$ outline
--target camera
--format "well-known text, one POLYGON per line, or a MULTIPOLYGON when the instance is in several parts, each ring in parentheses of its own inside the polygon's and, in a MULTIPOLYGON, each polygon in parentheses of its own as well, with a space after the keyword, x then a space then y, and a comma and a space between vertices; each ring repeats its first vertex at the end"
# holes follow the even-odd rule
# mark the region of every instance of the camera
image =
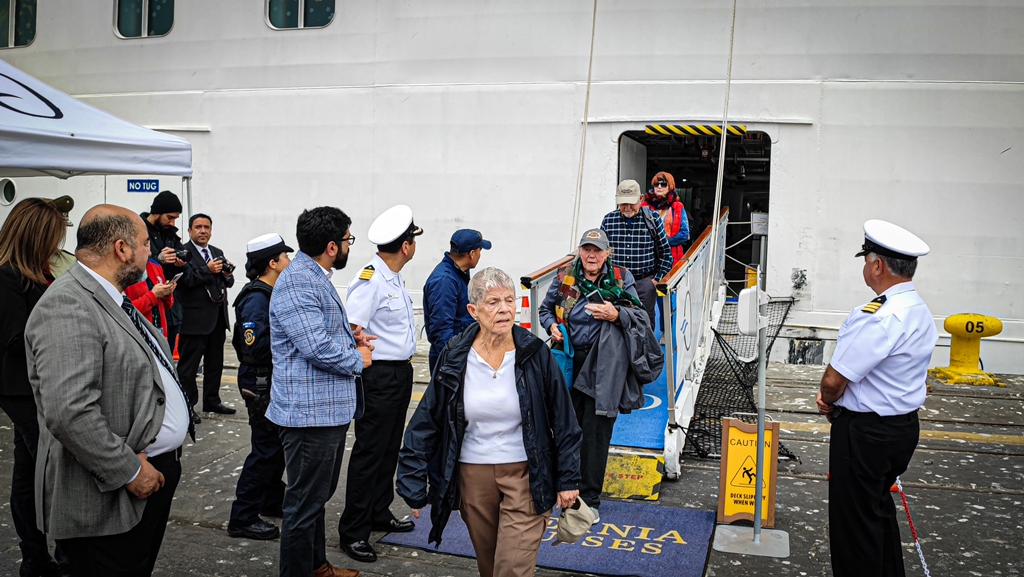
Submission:
POLYGON ((175 250, 176 257, 186 263, 190 261, 192 257, 192 253, 184 248, 180 250, 175 250))
POLYGON ((211 260, 221 261, 223 264, 223 272, 230 274, 235 270, 235 265, 228 262, 224 256, 218 256, 211 260))

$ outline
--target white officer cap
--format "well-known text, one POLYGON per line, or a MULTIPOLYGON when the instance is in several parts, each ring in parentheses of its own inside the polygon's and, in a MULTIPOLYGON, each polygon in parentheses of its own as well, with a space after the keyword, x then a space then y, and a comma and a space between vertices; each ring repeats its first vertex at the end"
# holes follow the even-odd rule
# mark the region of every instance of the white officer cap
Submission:
POLYGON ((860 257, 868 253, 874 253, 893 258, 905 260, 914 260, 929 253, 929 246, 921 239, 912 233, 901 227, 886 221, 874 219, 864 222, 864 228, 865 239, 861 251, 854 256, 860 257))
POLYGON ((414 224, 411 207, 405 205, 397 205, 390 208, 377 217, 370 226, 367 235, 368 240, 375 245, 386 245, 406 235, 417 236, 423 234, 423 230, 414 224))

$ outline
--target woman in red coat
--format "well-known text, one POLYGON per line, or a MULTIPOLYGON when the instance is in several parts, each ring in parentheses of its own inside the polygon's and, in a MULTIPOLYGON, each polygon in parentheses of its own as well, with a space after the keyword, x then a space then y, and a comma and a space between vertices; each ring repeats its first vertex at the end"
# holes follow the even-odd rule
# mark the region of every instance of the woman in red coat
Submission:
POLYGON ((140 311, 156 328, 160 329, 165 338, 167 338, 167 325, 166 314, 168 309, 172 306, 174 301, 173 292, 176 286, 176 282, 165 282, 162 266, 151 258, 147 264, 145 279, 125 289, 125 293, 131 301, 134 307, 140 311))
POLYGON ((685 252, 684 244, 689 240, 689 228, 685 208, 676 193, 676 186, 673 176, 667 172, 662 171, 657 173, 651 180, 653 191, 646 194, 643 206, 647 206, 662 217, 673 257, 673 264, 677 263, 683 256, 685 252))

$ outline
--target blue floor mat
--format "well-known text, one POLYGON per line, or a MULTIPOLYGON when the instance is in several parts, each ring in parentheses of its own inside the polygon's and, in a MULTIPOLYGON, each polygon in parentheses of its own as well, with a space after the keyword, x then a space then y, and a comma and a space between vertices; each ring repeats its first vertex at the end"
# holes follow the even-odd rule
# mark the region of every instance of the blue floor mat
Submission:
POLYGON ((664 369, 658 379, 644 387, 646 402, 644 408, 628 414, 620 414, 616 421, 610 445, 624 447, 660 450, 664 448, 664 432, 668 421, 667 400, 667 382, 664 369))
MULTIPOLYGON (((550 519, 541 544, 538 559, 539 566, 573 572, 621 576, 654 577, 698 577, 703 576, 715 519, 714 512, 625 502, 605 501, 600 507, 601 523, 595 526, 574 545, 552 546, 557 528, 557 518, 550 519)), ((453 512, 444 532, 441 546, 436 550, 427 540, 430 528, 428 507, 412 533, 390 533, 381 539, 382 543, 412 547, 471 558, 475 556, 467 530, 458 512, 453 512)))

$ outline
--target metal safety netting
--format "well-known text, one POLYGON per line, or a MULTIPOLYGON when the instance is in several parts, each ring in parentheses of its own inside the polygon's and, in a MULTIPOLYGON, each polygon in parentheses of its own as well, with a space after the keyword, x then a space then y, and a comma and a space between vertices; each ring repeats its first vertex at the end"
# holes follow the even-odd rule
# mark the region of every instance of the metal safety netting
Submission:
MULTIPOLYGON (((722 418, 727 417, 739 418, 746 421, 756 422, 756 417, 750 415, 757 412, 756 400, 758 343, 757 336, 740 335, 738 328, 736 303, 725 303, 716 329, 712 329, 713 341, 702 377, 692 419, 686 434, 686 441, 683 454, 703 458, 721 458, 722 418)), ((770 299, 767 306, 768 326, 767 350, 769 354, 794 301, 790 298, 770 299)), ((794 460, 799 458, 779 442, 779 457, 794 460)))

